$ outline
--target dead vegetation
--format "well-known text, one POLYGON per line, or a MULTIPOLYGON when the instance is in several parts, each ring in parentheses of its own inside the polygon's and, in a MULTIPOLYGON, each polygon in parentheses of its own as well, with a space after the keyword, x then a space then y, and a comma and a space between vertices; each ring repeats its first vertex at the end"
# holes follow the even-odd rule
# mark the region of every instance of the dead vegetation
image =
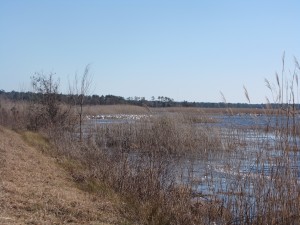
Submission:
MULTIPOLYGON (((230 125, 222 129, 211 125, 218 121, 211 120, 207 113, 221 113, 214 110, 183 108, 149 109, 141 107, 122 106, 86 107, 82 112, 89 115, 108 114, 146 114, 150 116, 137 121, 125 121, 117 123, 83 124, 83 130, 78 129, 76 114, 71 106, 62 124, 52 120, 41 121, 38 132, 24 132, 32 122, 26 117, 28 108, 19 103, 12 106, 9 102, 1 101, 2 112, 0 122, 20 131, 24 140, 32 147, 25 146, 18 135, 1 127, 1 179, 2 184, 1 195, 2 202, 1 219, 14 222, 42 223, 127 224, 163 225, 196 224, 299 224, 300 219, 299 172, 299 106, 296 102, 298 90, 298 77, 294 74, 286 91, 282 91, 283 85, 277 75, 277 84, 271 86, 275 105, 270 103, 267 110, 239 111, 239 113, 264 114, 269 118, 266 129, 252 127, 240 129, 230 125), (34 148, 41 149, 36 154, 34 148)), ((227 108, 224 113, 234 116, 238 111, 227 108)), ((60 105, 58 115, 66 109, 60 105)), ((245 91, 249 101, 249 93, 245 91)))
MULTIPOLYGON (((67 171, 58 166, 55 159, 44 154, 24 142, 20 135, 14 132, 1 128, 0 142, 1 162, 0 216, 0 220, 1 224, 63 224, 67 223, 72 224, 120 224, 118 213, 118 199, 88 193, 80 190, 72 180, 67 171)), ((39 135, 30 133, 24 136, 26 140, 30 142, 30 145, 44 148, 49 148, 47 141, 39 135)))

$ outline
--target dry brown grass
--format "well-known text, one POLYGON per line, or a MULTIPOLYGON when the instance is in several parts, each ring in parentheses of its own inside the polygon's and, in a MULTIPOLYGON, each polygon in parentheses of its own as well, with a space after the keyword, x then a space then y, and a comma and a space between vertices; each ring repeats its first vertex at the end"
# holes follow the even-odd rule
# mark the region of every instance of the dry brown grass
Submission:
POLYGON ((212 150, 222 150, 220 138, 217 131, 209 126, 203 127, 194 124, 195 117, 188 117, 181 114, 167 114, 158 116, 146 118, 142 120, 128 123, 104 124, 96 127, 95 136, 97 145, 103 148, 113 148, 129 150, 140 152, 158 152, 162 154, 183 155, 203 155, 212 150))
MULTIPOLYGON (((1 127, 0 144, 1 173, 0 200, 0 220, 1 224, 63 224, 67 223, 72 224, 120 224, 116 203, 109 199, 85 192, 78 189, 66 171, 57 165, 56 160, 41 153, 34 148, 27 145, 18 134, 7 130, 1 127)), ((41 145, 48 145, 43 142, 37 141, 41 145)))

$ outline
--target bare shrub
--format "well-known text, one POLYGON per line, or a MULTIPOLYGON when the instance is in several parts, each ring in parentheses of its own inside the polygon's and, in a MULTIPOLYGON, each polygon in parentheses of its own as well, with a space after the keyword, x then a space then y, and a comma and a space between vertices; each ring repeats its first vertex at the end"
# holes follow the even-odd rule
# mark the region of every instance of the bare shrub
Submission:
POLYGON ((59 81, 54 81, 54 75, 50 74, 47 76, 43 74, 37 73, 32 77, 32 86, 34 90, 35 94, 32 100, 29 105, 28 110, 28 117, 29 121, 28 125, 28 129, 32 130, 47 129, 54 129, 61 128, 69 124, 72 119, 70 112, 71 107, 65 108, 60 101, 58 93, 59 91, 59 81))
POLYGON ((70 87, 70 95, 72 96, 75 107, 75 110, 78 115, 79 125, 79 137, 81 142, 82 140, 83 130, 83 122, 84 116, 83 112, 84 102, 85 98, 89 91, 92 80, 90 76, 89 75, 90 65, 87 65, 81 78, 80 77, 80 81, 76 74, 75 76, 74 83, 73 87, 70 87))

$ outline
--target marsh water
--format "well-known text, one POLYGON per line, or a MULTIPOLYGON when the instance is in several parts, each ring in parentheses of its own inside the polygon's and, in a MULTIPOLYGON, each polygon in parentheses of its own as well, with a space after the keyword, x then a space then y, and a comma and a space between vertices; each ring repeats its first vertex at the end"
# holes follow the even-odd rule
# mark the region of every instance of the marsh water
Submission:
MULTIPOLYGON (((257 184, 263 182, 263 189, 271 190, 274 185, 274 179, 282 179, 282 176, 290 176, 296 179, 296 185, 300 184, 300 157, 299 150, 300 142, 299 135, 291 135, 287 133, 278 133, 275 128, 279 126, 292 126, 299 123, 300 118, 298 117, 292 119, 282 116, 253 115, 246 114, 242 115, 212 115, 214 123, 200 123, 195 125, 201 128, 212 128, 216 130, 221 140, 223 150, 214 151, 214 149, 207 149, 207 153, 201 156, 192 156, 184 158, 176 162, 175 171, 178 174, 177 181, 182 184, 187 184, 191 186, 195 195, 195 199, 199 199, 209 201, 216 198, 224 202, 232 201, 237 196, 246 195, 249 201, 254 207, 252 211, 255 212, 256 192, 257 184)), ((134 123, 143 116, 128 116, 124 115, 117 118, 111 118, 107 117, 92 119, 89 122, 89 126, 100 126, 104 124, 123 123, 134 123)))
MULTIPOLYGON (((222 140, 226 140, 237 141, 234 151, 215 152, 209 153, 203 158, 196 157, 185 161, 182 166, 193 168, 194 178, 199 176, 199 181, 205 179, 209 179, 208 171, 213 171, 212 177, 222 178, 220 183, 228 183, 227 178, 230 180, 237 176, 248 176, 254 178, 259 175, 269 176, 275 164, 271 162, 287 153, 278 148, 279 142, 283 141, 283 137, 275 133, 271 129, 282 124, 292 123, 292 120, 283 116, 282 117, 265 115, 258 115, 244 114, 242 115, 211 115, 215 122, 211 123, 197 124, 201 127, 206 126, 218 129, 222 140), (258 155, 261 158, 259 163, 257 159, 258 155), (265 130, 270 128, 270 132, 265 130)), ((118 115, 116 116, 99 116, 98 118, 90 119, 88 123, 88 127, 94 127, 103 124, 131 123, 146 117, 146 115, 118 115)), ((300 154, 296 151, 290 151, 288 154, 294 163, 292 167, 297 170, 300 165, 300 154)), ((288 137, 290 142, 299 150, 300 142, 299 136, 294 138, 288 137)), ((206 187, 203 187, 200 182, 197 189, 205 192, 209 192, 206 187)), ((296 121, 299 125, 300 119, 299 115, 296 121)))
MULTIPOLYGON (((254 179, 263 176, 269 178, 274 170, 285 169, 276 164, 277 159, 287 158, 290 168, 296 172, 299 179, 300 177, 299 167, 300 165, 300 156, 299 152, 300 140, 299 136, 295 136, 278 134, 273 128, 282 124, 290 124, 292 127, 292 121, 288 118, 284 117, 260 115, 262 116, 244 115, 227 116, 225 115, 221 115, 215 116, 218 122, 211 125, 220 128, 223 137, 222 140, 228 140, 229 135, 231 140, 237 140, 239 142, 234 150, 230 152, 218 152, 218 154, 209 154, 206 160, 200 160, 193 162, 194 166, 194 171, 201 177, 202 172, 213 171, 212 177, 221 178, 219 184, 223 187, 224 182, 226 185, 232 181, 238 176, 243 178, 248 177, 254 179), (295 148, 287 152, 282 149, 283 145, 287 145, 286 141, 295 148), (265 131, 268 127, 269 131, 265 131)), ((199 184, 196 189, 206 192, 208 188, 199 184)), ((300 116, 297 119, 297 123, 299 123, 300 116)), ((208 175, 203 178, 209 179, 208 175)))

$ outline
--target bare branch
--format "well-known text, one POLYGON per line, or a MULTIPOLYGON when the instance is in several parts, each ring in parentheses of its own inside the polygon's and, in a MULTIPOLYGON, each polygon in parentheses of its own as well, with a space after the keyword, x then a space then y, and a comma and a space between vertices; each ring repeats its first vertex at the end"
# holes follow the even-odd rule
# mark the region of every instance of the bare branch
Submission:
POLYGON ((245 86, 243 86, 244 90, 244 93, 249 103, 251 102, 250 99, 248 92, 245 86))

